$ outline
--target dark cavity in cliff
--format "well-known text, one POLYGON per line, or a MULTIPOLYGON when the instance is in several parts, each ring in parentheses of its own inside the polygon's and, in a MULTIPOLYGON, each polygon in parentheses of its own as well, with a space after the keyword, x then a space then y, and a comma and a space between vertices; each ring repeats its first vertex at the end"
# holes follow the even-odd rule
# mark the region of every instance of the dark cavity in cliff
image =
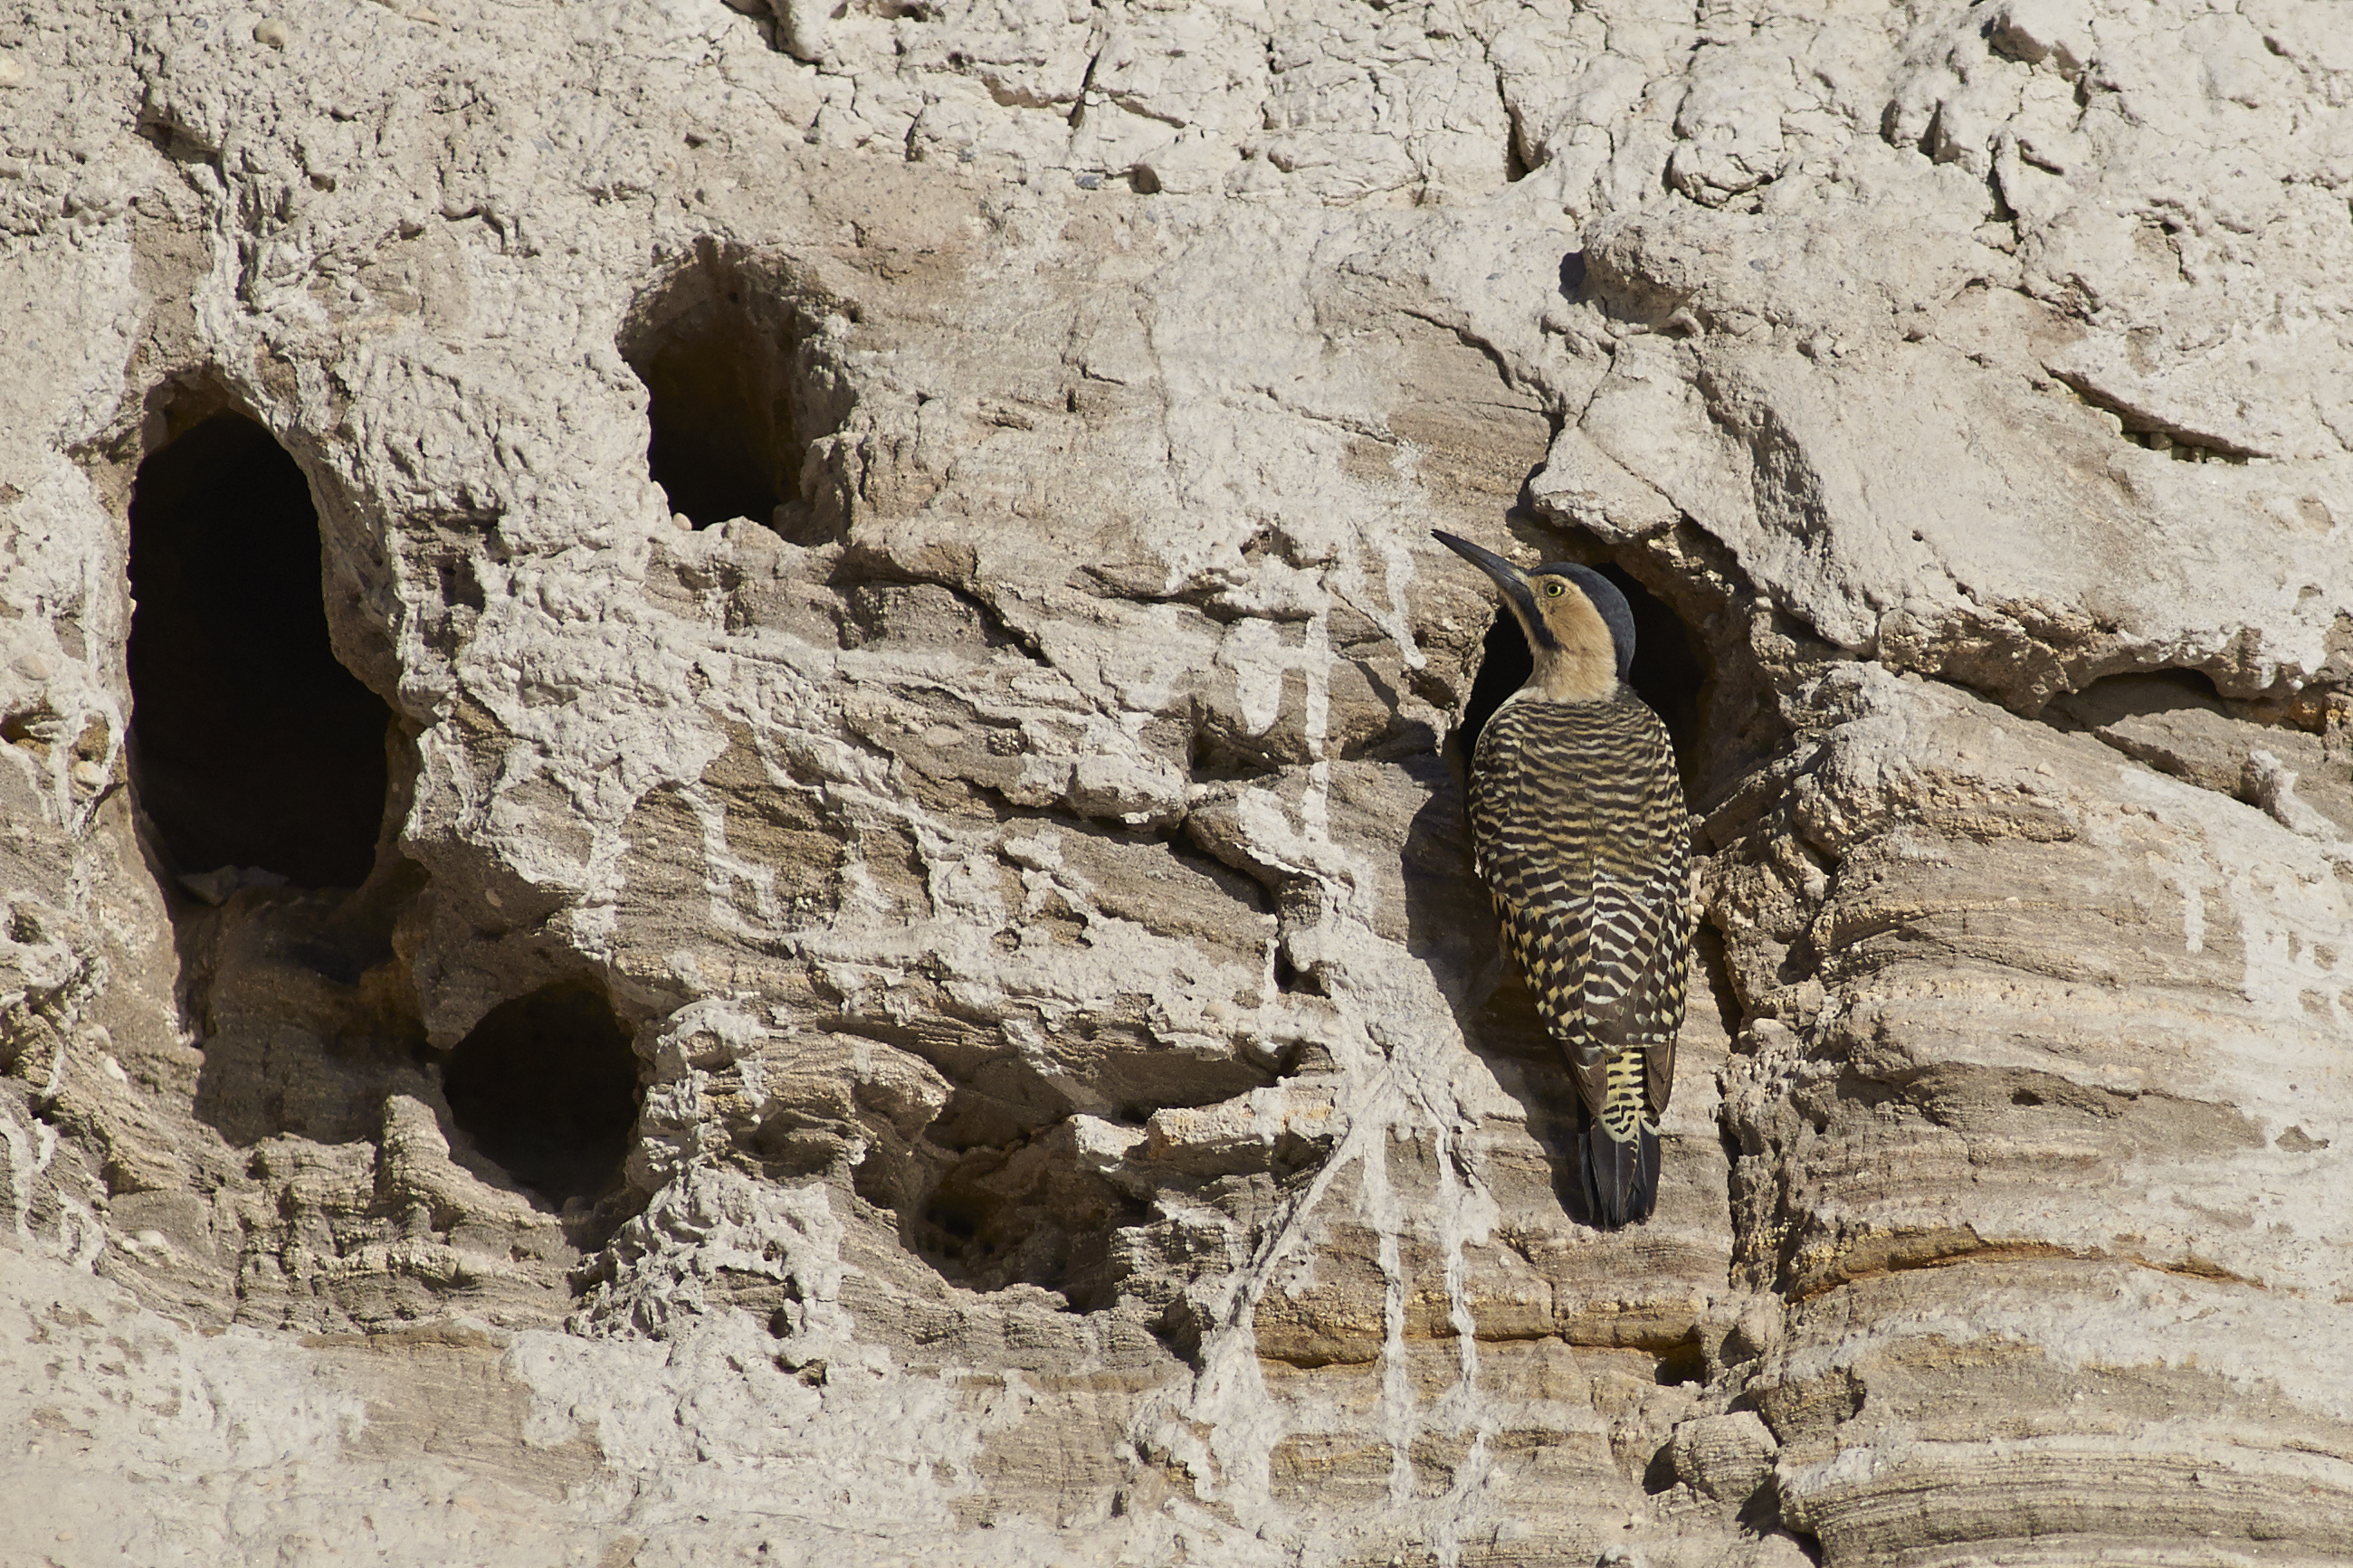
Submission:
POLYGON ((355 887, 369 875, 385 808, 387 707, 335 658, 323 605, 319 524, 304 473, 258 422, 226 412, 204 419, 141 463, 130 508, 130 582, 135 602, 128 648, 131 769, 135 798, 153 827, 153 846, 173 874, 188 878, 227 866, 263 868, 301 887, 355 887))
POLYGON ((819 303, 780 260, 706 246, 639 301, 621 332, 617 347, 649 394, 649 474, 666 494, 670 507, 699 529, 742 516, 797 542, 813 544, 838 533, 843 514, 840 490, 818 442, 839 430, 851 403, 824 336, 819 303))
POLYGON ((602 992, 586 981, 551 985, 493 1007, 451 1053, 443 1068, 443 1090, 455 1121, 481 1152, 517 1181, 559 1206, 573 1198, 595 1199, 617 1183, 642 1096, 638 1062, 626 1030, 602 992))
MULTIPOLYGON (((1687 792, 1693 788, 1704 730, 1701 699, 1708 668, 1695 638, 1672 609, 1615 563, 1597 563, 1593 567, 1624 593, 1636 625, 1636 653, 1628 679, 1637 693, 1660 715, 1669 730, 1687 792)), ((1499 607, 1485 638, 1481 662, 1456 735, 1466 761, 1473 752, 1479 731, 1501 705, 1533 673, 1533 660, 1523 633, 1510 611, 1499 607)))

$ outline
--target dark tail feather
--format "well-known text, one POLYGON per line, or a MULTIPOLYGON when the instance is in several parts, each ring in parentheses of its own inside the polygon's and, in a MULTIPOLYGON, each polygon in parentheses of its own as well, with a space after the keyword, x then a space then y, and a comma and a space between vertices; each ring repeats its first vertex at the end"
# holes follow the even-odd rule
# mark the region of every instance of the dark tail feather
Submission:
POLYGON ((1578 1134, 1584 1145, 1581 1159, 1588 1205, 1594 1226, 1609 1230, 1648 1218, 1655 1206, 1660 1155, 1657 1135, 1647 1127, 1640 1128, 1635 1142, 1619 1142, 1597 1124, 1578 1134))

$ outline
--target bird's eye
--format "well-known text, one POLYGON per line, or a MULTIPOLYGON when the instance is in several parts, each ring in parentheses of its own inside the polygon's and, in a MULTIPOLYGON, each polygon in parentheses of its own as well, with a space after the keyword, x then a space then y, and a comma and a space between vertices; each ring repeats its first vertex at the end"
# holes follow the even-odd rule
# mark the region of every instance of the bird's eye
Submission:
POLYGON ((1554 581, 1547 584, 1545 591, 1548 596, 1557 597, 1565 593, 1565 584, 1557 581, 1554 581))

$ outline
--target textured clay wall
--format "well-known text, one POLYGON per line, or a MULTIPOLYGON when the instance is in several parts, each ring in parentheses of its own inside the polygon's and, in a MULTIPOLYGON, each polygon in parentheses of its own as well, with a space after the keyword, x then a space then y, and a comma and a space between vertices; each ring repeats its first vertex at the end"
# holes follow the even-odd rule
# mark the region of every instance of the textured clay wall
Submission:
POLYGON ((1419 1564, 2323 1564, 2353 1557, 2353 20, 2327 0, 24 0, 0 15, 0 1557, 13 1563, 1419 1564), (1467 863, 1461 744, 1509 657, 1484 584, 1429 536, 1614 570, 1643 616, 1642 688, 1673 723, 1696 826, 1702 925, 1657 1217, 1616 1234, 1583 1226, 1561 1160, 1572 1102, 1467 863))

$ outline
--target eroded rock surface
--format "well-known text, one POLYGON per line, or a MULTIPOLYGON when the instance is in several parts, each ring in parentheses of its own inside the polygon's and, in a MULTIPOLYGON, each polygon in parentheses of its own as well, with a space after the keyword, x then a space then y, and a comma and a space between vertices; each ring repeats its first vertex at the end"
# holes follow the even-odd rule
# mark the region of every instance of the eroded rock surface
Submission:
POLYGON ((2352 33, 2327 3, 2056 0, 1885 5, 1423 5, 340 4, 270 13, 198 1, 106 13, 35 3, 0 23, 0 1247, 9 1535, 57 1563, 368 1555, 384 1562, 1848 1563, 2337 1562, 2353 1553, 2348 879, 2353 831, 2352 33), (1458 782, 1493 606, 1430 530, 1620 571, 1645 619, 1644 689, 1673 723, 1698 826, 1704 925, 1656 1218, 1597 1233, 1560 1174, 1571 1100, 1471 878, 1458 782), (244 657, 241 591, 311 576, 306 547, 188 498, 266 491, 239 453, 301 470, 325 629, 244 657), (276 800, 234 766, 340 726, 385 747, 276 800))

